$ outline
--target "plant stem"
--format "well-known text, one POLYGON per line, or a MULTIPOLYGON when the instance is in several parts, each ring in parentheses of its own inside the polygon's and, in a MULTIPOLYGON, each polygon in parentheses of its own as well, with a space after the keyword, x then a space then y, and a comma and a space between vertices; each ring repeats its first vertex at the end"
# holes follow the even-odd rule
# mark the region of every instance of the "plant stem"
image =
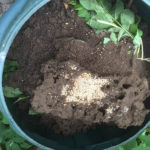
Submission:
POLYGON ((120 29, 120 27, 115 24, 105 21, 97 19, 96 21, 100 23, 109 25, 120 29))
POLYGON ((141 39, 141 54, 142 52, 141 57, 143 61, 144 59, 144 50, 142 38, 141 39))

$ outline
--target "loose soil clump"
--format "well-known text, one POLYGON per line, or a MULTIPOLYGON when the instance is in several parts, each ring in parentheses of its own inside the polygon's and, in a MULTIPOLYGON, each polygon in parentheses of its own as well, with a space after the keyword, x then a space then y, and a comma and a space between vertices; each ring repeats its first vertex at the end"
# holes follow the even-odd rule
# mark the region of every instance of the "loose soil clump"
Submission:
POLYGON ((7 59, 18 61, 20 65, 19 69, 15 72, 10 73, 7 82, 4 84, 19 88, 32 97, 28 100, 19 102, 18 109, 27 113, 30 109, 41 113, 39 122, 57 133, 65 135, 69 135, 94 128, 98 125, 104 124, 121 128, 127 128, 131 126, 140 126, 143 122, 149 110, 145 108, 144 101, 150 96, 149 81, 144 63, 136 59, 136 56, 132 54, 128 55, 127 50, 133 47, 132 43, 130 39, 123 39, 117 44, 110 42, 104 46, 103 43, 103 37, 108 35, 107 31, 97 35, 94 30, 87 26, 83 20, 77 17, 76 12, 73 11, 71 7, 67 8, 65 7, 66 1, 58 0, 56 1, 52 0, 50 3, 42 8, 35 14, 31 18, 24 26, 16 38, 12 46, 7 59))

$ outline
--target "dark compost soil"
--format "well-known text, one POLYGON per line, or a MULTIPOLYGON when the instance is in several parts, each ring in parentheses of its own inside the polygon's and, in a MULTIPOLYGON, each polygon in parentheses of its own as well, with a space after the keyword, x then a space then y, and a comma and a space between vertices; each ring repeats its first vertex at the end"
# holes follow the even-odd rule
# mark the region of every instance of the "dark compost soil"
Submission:
POLYGON ((119 128, 126 128, 130 126, 140 126, 143 122, 149 110, 145 108, 144 101, 150 96, 149 81, 144 63, 142 61, 138 61, 133 54, 128 55, 127 50, 133 48, 130 39, 123 39, 117 44, 110 43, 105 46, 102 43, 103 36, 107 35, 107 33, 103 32, 99 35, 95 34, 94 30, 87 26, 82 19, 77 17, 76 13, 70 8, 65 8, 63 0, 52 1, 42 8, 35 14, 31 18, 24 26, 16 38, 12 46, 7 59, 19 61, 20 66, 18 70, 10 74, 6 83, 7 85, 19 88, 32 97, 28 100, 24 101, 18 103, 18 109, 27 112, 31 109, 41 113, 39 122, 44 126, 51 128, 54 132, 66 135, 72 134, 92 128, 103 123, 112 126, 116 126, 119 128))

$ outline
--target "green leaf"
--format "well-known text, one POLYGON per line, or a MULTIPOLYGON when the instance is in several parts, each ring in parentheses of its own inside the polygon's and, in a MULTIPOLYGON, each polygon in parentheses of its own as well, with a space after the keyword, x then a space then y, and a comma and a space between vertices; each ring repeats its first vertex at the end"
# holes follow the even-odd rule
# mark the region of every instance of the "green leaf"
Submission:
POLYGON ((5 125, 9 125, 9 123, 3 116, 3 119, 0 121, 5 125))
POLYGON ((75 11, 76 10, 80 10, 84 9, 82 5, 80 4, 78 4, 74 6, 75 11))
POLYGON ((78 16, 81 17, 82 17, 87 21, 90 19, 91 15, 90 14, 86 9, 82 8, 82 9, 78 11, 78 16))
POLYGON ((7 60, 4 67, 4 73, 15 71, 19 66, 18 62, 15 61, 11 61, 7 60))
MULTIPOLYGON (((98 30, 105 29, 109 28, 110 26, 110 25, 102 23, 100 23, 96 20, 101 20, 102 17, 98 15, 94 15, 87 23, 89 25, 93 28, 98 30)), ((103 18, 102 20, 104 20, 103 18)), ((106 19, 106 18, 105 17, 105 19, 106 19)))
POLYGON ((88 10, 92 10, 96 12, 99 17, 99 19, 111 22, 113 22, 112 18, 109 14, 105 12, 105 8, 104 8, 100 5, 98 4, 97 0, 79 0, 81 5, 86 9, 88 10))
POLYGON ((143 31, 139 29, 138 30, 140 38, 142 35, 143 37, 143 31))
POLYGON ((6 80, 8 77, 8 73, 3 73, 3 80, 6 80))
POLYGON ((121 13, 120 17, 122 26, 123 24, 125 28, 126 26, 126 29, 128 29, 132 23, 133 25, 135 21, 135 16, 133 12, 127 9, 126 9, 121 13))
POLYGON ((118 147, 120 148, 116 148, 115 150, 126 150, 122 147, 118 147))
POLYGON ((20 88, 14 88, 6 86, 3 87, 4 96, 8 98, 16 98, 23 94, 19 89, 20 88))
POLYGON ((150 127, 149 127, 145 130, 148 135, 150 134, 150 127))
POLYGON ((134 148, 138 146, 137 143, 136 139, 135 139, 131 141, 122 147, 126 150, 127 149, 128 150, 132 150, 130 149, 134 148))
POLYGON ((132 150, 150 150, 150 147, 147 147, 140 146, 136 147, 131 149, 132 150))
POLYGON ((104 9, 101 5, 100 6, 96 0, 80 0, 80 3, 84 8, 88 10, 92 10, 96 12, 96 14, 91 17, 91 19, 86 23, 89 25, 93 28, 97 29, 97 30, 101 29, 105 29, 109 27, 111 26, 109 25, 108 25, 97 22, 97 18, 99 20, 105 21, 109 21, 107 22, 113 23, 112 17, 107 13, 105 11, 105 7, 104 9))
POLYGON ((76 0, 70 0, 69 3, 71 5, 76 5, 77 4, 76 0))
POLYGON ((138 30, 139 33, 139 36, 142 36, 143 34, 142 30, 138 29, 138 25, 140 20, 135 24, 131 24, 130 27, 130 31, 135 37, 138 30))
POLYGON ((2 137, 6 140, 9 139, 13 139, 16 135, 16 133, 10 128, 6 128, 5 131, 5 135, 2 137))
POLYGON ((135 36, 137 32, 138 28, 137 24, 131 24, 130 27, 130 32, 135 36))
POLYGON ((112 6, 112 4, 107 0, 97 0, 99 4, 104 6, 105 9, 110 10, 112 6))
POLYGON ((6 132, 6 128, 1 122, 0 124, 0 140, 1 142, 0 143, 3 143, 4 139, 4 135, 7 135, 5 134, 6 132))
POLYGON ((6 119, 2 114, 1 112, 0 114, 0 122, 5 125, 8 125, 9 123, 6 119))
POLYGON ((145 143, 146 146, 150 146, 150 135, 141 136, 143 135, 139 136, 139 139, 144 143, 145 143))
POLYGON ((115 43, 117 43, 117 39, 116 34, 112 32, 110 36, 110 39, 115 43))
POLYGON ((120 16, 121 12, 125 11, 124 10, 124 5, 122 1, 123 0, 117 0, 112 12, 113 17, 116 19, 118 19, 120 16))
POLYGON ((17 144, 11 139, 5 143, 5 146, 7 150, 21 150, 21 149, 18 144, 17 144))
POLYGON ((136 47, 140 46, 141 42, 141 38, 140 33, 141 35, 140 30, 137 30, 136 36, 134 38, 133 43, 135 47, 136 47))
POLYGON ((6 150, 12 150, 11 147, 14 142, 11 140, 7 141, 5 143, 6 150))
POLYGON ((125 31, 121 29, 119 32, 118 36, 118 40, 119 42, 122 37, 125 31))
MULTIPOLYGON (((5 128, 5 126, 1 121, 0 119, 0 131, 5 131, 6 126, 5 128)), ((2 132, 0 132, 0 137, 2 134, 2 132)))
POLYGON ((2 143, 3 139, 0 135, 0 143, 2 143))
POLYGON ((110 32, 119 32, 121 30, 118 28, 112 27, 107 30, 110 32))
POLYGON ((11 150, 21 150, 20 146, 18 144, 14 143, 11 145, 11 150))
POLYGON ((18 69, 19 65, 18 62, 14 61, 10 61, 8 60, 5 62, 3 76, 3 80, 6 80, 8 76, 8 72, 12 72, 18 69))
POLYGON ((107 44, 110 40, 110 38, 104 38, 103 44, 107 44))
POLYGON ((127 33, 126 32, 121 36, 124 37, 130 37, 131 39, 131 36, 127 33))
POLYGON ((27 150, 32 147, 32 145, 26 142, 25 142, 21 144, 20 143, 20 147, 23 149, 27 150))
POLYGON ((19 144, 20 143, 26 142, 25 141, 22 137, 16 136, 18 137, 14 137, 13 140, 14 142, 19 144))
POLYGON ((98 8, 102 9, 98 4, 96 0, 79 0, 81 5, 86 9, 89 10, 97 10, 98 8))

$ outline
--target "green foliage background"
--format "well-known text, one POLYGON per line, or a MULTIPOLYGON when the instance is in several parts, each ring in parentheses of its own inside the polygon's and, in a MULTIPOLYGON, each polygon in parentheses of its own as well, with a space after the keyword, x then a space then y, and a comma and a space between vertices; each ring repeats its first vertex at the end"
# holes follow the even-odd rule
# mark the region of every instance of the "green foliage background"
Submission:
MULTIPOLYGON (((28 149, 33 146, 24 139, 16 134, 10 127, 8 122, 4 117, 0 111, 0 150, 28 150, 28 149)), ((4 96, 10 100, 17 99, 14 102, 14 104, 19 101, 28 98, 28 96, 24 95, 23 92, 20 91, 20 89, 7 86, 4 86, 3 88, 4 96)), ((9 72, 12 72, 18 69, 19 65, 16 61, 11 61, 7 60, 4 67, 3 77, 3 81, 6 80, 9 74, 9 72)))
POLYGON ((25 140, 21 137, 16 134, 10 127, 8 122, 4 117, 1 112, 0 115, 0 150, 28 150, 32 145, 30 144, 25 140))
POLYGON ((125 145, 122 146, 114 150, 150 150, 150 127, 148 127, 145 131, 136 138, 125 145))

